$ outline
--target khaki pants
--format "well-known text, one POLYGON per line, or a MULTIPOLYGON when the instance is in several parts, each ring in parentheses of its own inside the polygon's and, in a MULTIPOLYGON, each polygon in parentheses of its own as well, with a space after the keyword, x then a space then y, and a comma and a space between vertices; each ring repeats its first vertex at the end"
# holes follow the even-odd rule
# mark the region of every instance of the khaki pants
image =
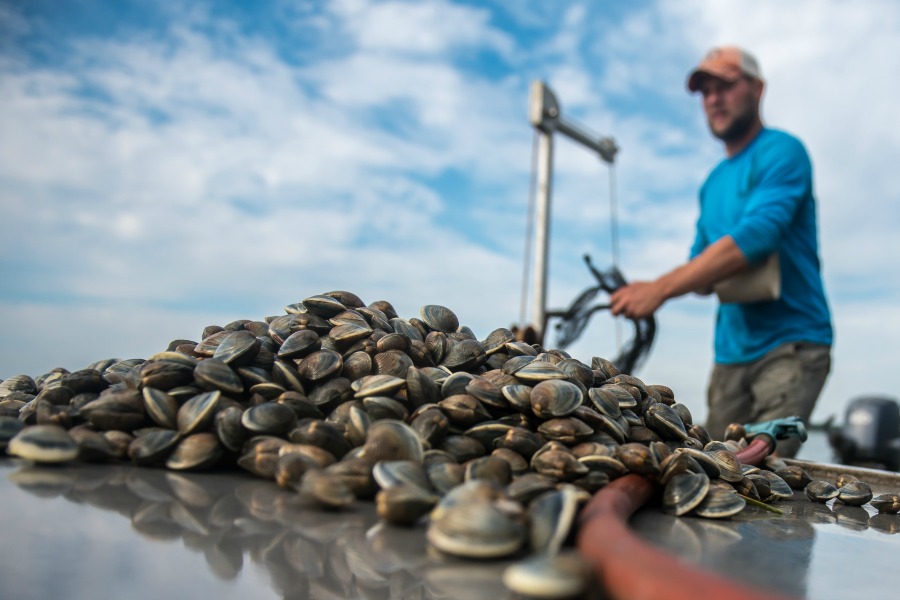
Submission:
MULTIPOLYGON (((713 369, 708 389, 709 415, 706 426, 713 439, 723 440, 725 428, 731 423, 744 424, 797 415, 807 423, 830 370, 831 363, 830 346, 806 343, 792 342, 777 347, 756 361, 735 365, 716 364, 713 369)), ((791 439, 778 442, 776 451, 780 456, 789 457, 795 456, 800 446, 800 440, 791 439)))

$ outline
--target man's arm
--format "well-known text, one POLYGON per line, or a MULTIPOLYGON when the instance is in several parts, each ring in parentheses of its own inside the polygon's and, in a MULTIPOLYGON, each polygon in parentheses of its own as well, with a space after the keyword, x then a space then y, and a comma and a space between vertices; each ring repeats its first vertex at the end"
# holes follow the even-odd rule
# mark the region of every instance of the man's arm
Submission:
POLYGON ((731 236, 725 236, 704 249, 701 253, 685 264, 665 274, 654 281, 633 283, 618 290, 611 296, 611 312, 615 315, 622 314, 630 318, 642 318, 651 315, 666 301, 686 294, 690 292, 707 293, 712 289, 713 284, 749 266, 746 258, 731 236))

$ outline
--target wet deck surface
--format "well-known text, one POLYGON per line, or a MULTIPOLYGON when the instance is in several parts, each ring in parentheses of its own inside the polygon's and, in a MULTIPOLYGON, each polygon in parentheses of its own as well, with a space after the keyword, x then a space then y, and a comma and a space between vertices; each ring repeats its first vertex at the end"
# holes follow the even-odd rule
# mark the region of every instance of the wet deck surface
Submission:
POLYGON ((869 504, 862 507, 843 506, 832 501, 827 504, 812 503, 800 492, 794 491, 794 498, 774 504, 785 513, 777 516, 760 508, 749 507, 730 520, 711 520, 688 516, 676 518, 654 510, 642 510, 631 522, 643 538, 670 551, 685 561, 756 587, 802 598, 846 600, 853 598, 895 598, 900 584, 900 570, 897 563, 900 552, 900 515, 879 514, 869 504))
MULTIPOLYGON (((75 464, 59 468, 35 467, 16 460, 0 459, 0 505, 4 515, 0 553, 0 598, 159 599, 188 597, 229 598, 313 598, 512 599, 499 580, 508 562, 474 562, 450 559, 428 552, 422 527, 410 529, 380 525, 370 503, 364 502, 351 512, 329 513, 299 506, 295 494, 282 491, 272 483, 241 474, 184 474, 125 466, 75 464)), ((729 521, 669 517, 654 509, 642 510, 632 521, 641 536, 674 552, 684 560, 756 585, 797 596, 818 599, 891 598, 900 584, 900 516, 876 514, 872 508, 813 504, 797 494, 795 500, 777 504, 786 514, 778 516, 752 507, 729 521)))
POLYGON ((329 513, 298 505, 296 493, 281 490, 274 483, 241 474, 187 474, 127 466, 73 464, 62 467, 36 467, 17 460, 0 459, 0 503, 4 516, 0 549, 0 598, 91 600, 114 598, 161 600, 192 597, 225 600, 233 598, 402 599, 458 598, 496 600, 509 597, 500 578, 509 561, 471 562, 429 554, 422 527, 410 529, 380 524, 371 502, 359 502, 353 511, 329 513))

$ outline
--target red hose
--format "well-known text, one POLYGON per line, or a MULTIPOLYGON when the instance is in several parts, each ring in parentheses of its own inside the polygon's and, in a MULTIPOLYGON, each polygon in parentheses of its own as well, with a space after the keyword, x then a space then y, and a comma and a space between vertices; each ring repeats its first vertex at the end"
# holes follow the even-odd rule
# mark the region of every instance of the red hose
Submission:
MULTIPOLYGON (((649 500, 654 493, 655 485, 638 474, 628 474, 613 481, 595 494, 580 515, 577 542, 579 552, 594 567, 596 578, 610 597, 616 600, 656 600, 662 598, 669 600, 785 600, 791 597, 752 588, 700 569, 640 539, 628 528, 627 523, 632 514, 649 500)), ((753 464, 762 460, 772 449, 772 445, 760 436, 738 455, 742 462, 753 464)))

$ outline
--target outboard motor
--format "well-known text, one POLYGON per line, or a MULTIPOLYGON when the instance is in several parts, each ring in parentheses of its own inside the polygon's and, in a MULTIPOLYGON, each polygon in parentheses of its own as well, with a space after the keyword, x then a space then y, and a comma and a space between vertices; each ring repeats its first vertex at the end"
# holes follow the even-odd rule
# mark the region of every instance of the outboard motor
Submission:
POLYGON ((872 467, 896 471, 900 468, 900 406, 895 399, 884 397, 859 397, 851 401, 847 407, 843 429, 829 429, 828 435, 830 444, 837 454, 840 461, 844 464, 872 467))

